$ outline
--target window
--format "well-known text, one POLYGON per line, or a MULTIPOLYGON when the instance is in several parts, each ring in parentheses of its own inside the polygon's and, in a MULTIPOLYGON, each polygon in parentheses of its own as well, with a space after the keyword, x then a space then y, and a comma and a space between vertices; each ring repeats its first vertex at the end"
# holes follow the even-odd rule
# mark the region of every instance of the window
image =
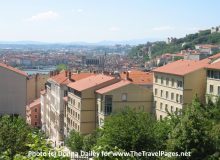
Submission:
POLYGON ((182 88, 183 86, 183 85, 182 81, 177 80, 179 81, 177 81, 177 86, 178 88, 182 88))
POLYGON ((166 112, 168 108, 168 104, 165 104, 165 110, 166 112))
POLYGON ((171 106, 171 112, 173 112, 173 106, 171 106))
POLYGON ((37 108, 36 107, 34 111, 37 112, 37 108))
POLYGON ((105 114, 107 115, 111 113, 112 111, 112 95, 106 95, 105 98, 105 114))
POLYGON ((161 97, 163 97, 163 90, 161 90, 161 97))
POLYGON ((35 126, 37 126, 37 122, 35 122, 35 126))
POLYGON ((174 100, 174 93, 171 93, 171 100, 174 100))
POLYGON ((166 91, 166 96, 167 100, 168 98, 169 94, 168 96, 168 91, 166 91))
POLYGON ((81 103, 79 101, 78 103, 78 108, 82 107, 81 106, 81 103))
POLYGON ((163 110, 163 103, 160 103, 160 110, 163 110))
POLYGON ((180 95, 180 103, 183 103, 183 95, 180 95))
POLYGON ((37 115, 35 115, 35 118, 37 118, 37 115))
POLYGON ((161 77, 161 84, 163 84, 163 77, 161 77))
POLYGON ((210 85, 209 92, 212 93, 213 93, 213 85, 210 85))
POLYGON ((123 101, 127 101, 127 93, 122 93, 121 100, 123 101))
POLYGON ((65 98, 68 94, 68 91, 66 89, 64 92, 64 96, 65 98))
POLYGON ((154 106, 156 109, 157 102, 158 101, 154 101, 154 106))
POLYGON ((168 87, 169 83, 169 78, 166 78, 166 84, 168 87))
POLYGON ((157 89, 155 87, 155 95, 157 95, 157 89))
POLYGON ((160 116, 160 120, 164 119, 163 118, 161 114, 160 116))
POLYGON ((174 87, 174 83, 175 83, 174 79, 172 79, 172 87, 174 87))
POLYGON ((176 94, 176 102, 179 102, 179 96, 180 95, 176 94))
POLYGON ((220 86, 218 86, 218 95, 220 95, 220 86))
POLYGON ((158 81, 158 76, 155 76, 155 83, 159 82, 158 81))

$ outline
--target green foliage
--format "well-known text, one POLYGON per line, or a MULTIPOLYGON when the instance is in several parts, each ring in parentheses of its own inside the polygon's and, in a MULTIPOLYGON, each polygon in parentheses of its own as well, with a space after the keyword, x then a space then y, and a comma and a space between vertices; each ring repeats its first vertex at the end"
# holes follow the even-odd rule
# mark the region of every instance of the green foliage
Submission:
POLYGON ((60 71, 65 70, 67 70, 67 66, 64 64, 60 64, 56 66, 56 70, 60 71))
POLYGON ((68 147, 69 147, 71 151, 80 152, 82 150, 83 146, 83 136, 79 134, 80 133, 74 131, 73 129, 69 134, 69 135, 66 140, 66 143, 68 147))
POLYGON ((164 54, 165 53, 173 53, 178 52, 182 50, 190 49, 194 49, 196 44, 220 44, 220 33, 211 33, 210 30, 203 30, 205 31, 201 31, 198 33, 186 35, 185 37, 177 39, 174 41, 168 44, 166 42, 162 41, 160 41, 152 43, 148 43, 145 45, 142 44, 132 48, 130 52, 129 53, 130 57, 134 57, 138 55, 143 55, 149 46, 151 46, 152 56, 153 57, 164 54))
POLYGON ((96 142, 97 144, 98 132, 94 132, 94 133, 84 136, 83 141, 83 147, 82 147, 84 151, 88 151, 86 152, 93 150, 91 149, 95 146, 96 142))
MULTIPOLYGON (((198 159, 199 160, 207 158, 211 156, 216 153, 217 149, 216 146, 215 141, 210 131, 212 130, 214 126, 212 122, 211 122, 207 113, 207 109, 204 108, 196 98, 192 103, 191 105, 187 106, 181 118, 180 117, 180 122, 176 125, 172 131, 171 130, 170 136, 167 141, 167 151, 180 152, 191 152, 191 157, 187 158, 194 160, 198 159)), ((187 157, 181 157, 178 159, 184 159, 187 157)), ((208 109, 209 110, 211 110, 211 108, 208 109)))
POLYGON ((100 130, 101 134, 101 136, 98 140, 97 144, 99 145, 97 146, 108 146, 112 148, 117 147, 126 151, 132 151, 130 150, 139 151, 152 151, 156 149, 155 143, 154 126, 156 122, 151 116, 146 113, 142 112, 137 112, 139 113, 129 110, 127 110, 112 116, 106 121, 105 122, 102 130, 100 130))
POLYGON ((33 155, 28 157, 28 155, 29 151, 36 152, 43 152, 47 153, 52 152, 56 152, 46 141, 45 137, 42 133, 35 129, 30 128, 21 117, 17 116, 11 116, 7 115, 0 118, 0 159, 9 160, 14 160, 12 159, 19 160, 26 160, 47 159, 51 160, 56 159, 70 159, 56 156, 58 157, 41 156, 33 155))

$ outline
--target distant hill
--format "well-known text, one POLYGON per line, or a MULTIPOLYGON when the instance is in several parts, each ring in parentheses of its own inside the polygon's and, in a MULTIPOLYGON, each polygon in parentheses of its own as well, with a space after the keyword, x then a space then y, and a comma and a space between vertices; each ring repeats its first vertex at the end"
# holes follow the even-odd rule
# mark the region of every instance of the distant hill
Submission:
POLYGON ((171 39, 173 40, 169 43, 168 43, 164 41, 159 41, 151 43, 149 42, 145 44, 142 44, 132 48, 129 54, 132 57, 136 57, 141 55, 147 60, 148 60, 147 53, 149 51, 149 47, 151 47, 151 53, 152 57, 166 53, 173 53, 178 52, 185 49, 196 49, 194 48, 196 44, 220 44, 220 34, 219 32, 211 33, 211 30, 202 30, 204 31, 200 31, 197 33, 186 35, 185 37, 177 39, 177 38, 171 39))

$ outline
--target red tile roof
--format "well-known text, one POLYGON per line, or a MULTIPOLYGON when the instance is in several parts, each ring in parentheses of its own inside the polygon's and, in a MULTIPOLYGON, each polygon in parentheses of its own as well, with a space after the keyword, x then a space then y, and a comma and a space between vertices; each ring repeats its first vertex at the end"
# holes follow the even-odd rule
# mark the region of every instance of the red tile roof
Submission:
MULTIPOLYGON (((137 84, 153 84, 153 76, 152 72, 146 72, 135 70, 130 70, 132 71, 128 71, 128 75, 129 81, 130 79, 132 83, 137 84)), ((126 79, 126 72, 121 73, 120 75, 122 79, 126 79)))
POLYGON ((26 77, 28 77, 27 73, 16 68, 10 66, 6 64, 0 63, 0 67, 2 67, 12 71, 26 77))
POLYGON ((96 86, 103 83, 110 81, 115 79, 115 77, 99 74, 98 75, 94 75, 80 80, 75 82, 70 83, 69 82, 68 87, 75 89, 79 91, 82 91, 96 86))
POLYGON ((157 72, 171 74, 182 76, 197 70, 202 68, 206 68, 211 65, 214 60, 220 58, 220 53, 217 54, 212 56, 211 56, 205 59, 199 61, 187 60, 179 60, 168 64, 161 67, 159 67, 153 70, 153 72, 157 72))
POLYGON ((73 81, 76 81, 80 80, 84 78, 86 78, 92 75, 95 75, 92 73, 82 73, 76 74, 78 73, 72 73, 71 75, 71 79, 72 81, 70 81, 68 75, 69 74, 68 72, 66 77, 66 73, 67 72, 63 71, 58 74, 50 78, 52 80, 59 84, 66 84, 66 85, 73 81))
POLYGON ((106 93, 113 90, 120 88, 129 84, 131 84, 131 82, 126 80, 122 80, 118 82, 108 86, 100 89, 96 91, 97 93, 102 94, 106 93))

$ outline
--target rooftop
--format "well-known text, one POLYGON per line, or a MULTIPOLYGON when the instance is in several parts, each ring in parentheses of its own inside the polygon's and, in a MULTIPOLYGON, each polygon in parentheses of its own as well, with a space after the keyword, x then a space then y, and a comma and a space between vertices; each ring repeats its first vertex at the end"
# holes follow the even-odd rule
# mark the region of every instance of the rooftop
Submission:
POLYGON ((70 81, 68 76, 69 72, 63 71, 62 71, 60 73, 50 78, 50 80, 52 80, 59 84, 66 84, 66 85, 73 81, 77 81, 82 79, 85 78, 89 77, 90 76, 95 74, 92 73, 78 73, 80 74, 76 73, 71 73, 71 79, 70 81))
MULTIPOLYGON (((153 76, 152 72, 146 72, 135 70, 130 70, 132 71, 128 71, 128 78, 132 83, 137 84, 152 84, 153 82, 153 76)), ((127 79, 126 74, 127 74, 126 72, 122 72, 120 75, 122 79, 127 79)))
POLYGON ((89 77, 79 80, 75 82, 69 83, 68 86, 69 87, 79 91, 82 91, 96 86, 103 83, 110 81, 115 79, 115 77, 105 75, 101 74, 97 74, 99 75, 93 75, 89 77))
POLYGON ((110 91, 114 90, 127 85, 130 84, 131 84, 131 82, 126 80, 122 80, 118 82, 108 86, 100 89, 96 91, 97 93, 102 94, 106 93, 110 91))
POLYGON ((26 77, 28 77, 27 73, 16 68, 10 66, 6 64, 0 63, 0 67, 2 67, 12 71, 26 77))
POLYGON ((29 108, 36 107, 34 106, 40 105, 41 101, 40 103, 40 98, 39 98, 35 100, 28 105, 29 108))
POLYGON ((161 67, 159 67, 153 70, 155 72, 171 74, 176 75, 183 76, 187 74, 197 70, 203 68, 210 66, 211 63, 212 65, 212 61, 216 60, 216 59, 220 58, 220 53, 217 54, 212 56, 211 56, 205 59, 199 61, 187 60, 179 60, 168 64, 161 67))

